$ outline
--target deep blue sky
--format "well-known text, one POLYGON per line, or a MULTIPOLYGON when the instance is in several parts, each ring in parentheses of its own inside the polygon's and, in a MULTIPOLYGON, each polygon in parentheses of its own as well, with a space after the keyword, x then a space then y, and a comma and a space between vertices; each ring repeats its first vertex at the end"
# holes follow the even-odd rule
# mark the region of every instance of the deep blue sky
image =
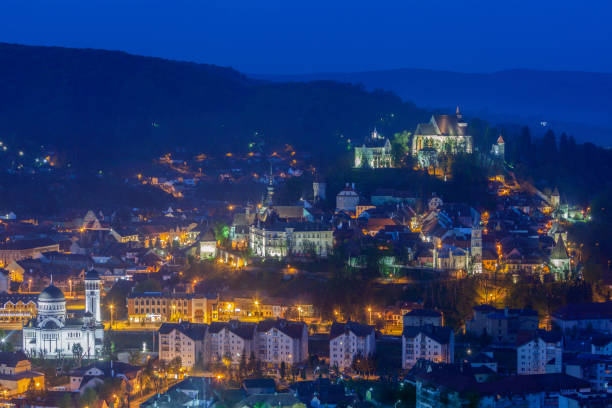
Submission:
POLYGON ((612 0, 569 1, 530 0, 444 1, 430 0, 372 1, 318 0, 303 1, 293 0, 272 1, 194 0, 0 0, 0 42, 123 50, 131 53, 231 66, 246 73, 299 73, 366 70, 396 68, 427 68, 474 72, 485 72, 503 69, 520 68, 612 72, 612 0))

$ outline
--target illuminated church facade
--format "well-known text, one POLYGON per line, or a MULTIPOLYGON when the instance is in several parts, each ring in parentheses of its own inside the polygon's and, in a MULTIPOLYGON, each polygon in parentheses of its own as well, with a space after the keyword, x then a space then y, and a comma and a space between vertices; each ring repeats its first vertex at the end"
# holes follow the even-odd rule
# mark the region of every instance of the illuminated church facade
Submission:
POLYGON ((464 121, 458 107, 455 115, 433 115, 428 123, 422 123, 418 125, 412 139, 411 153, 417 160, 420 167, 427 167, 436 163, 440 154, 444 153, 452 155, 463 153, 471 154, 473 151, 473 140, 472 136, 468 134, 467 123, 464 121))
POLYGON ((52 284, 42 291, 39 295, 37 303, 38 314, 36 318, 29 321, 23 329, 23 336, 22 350, 32 357, 52 358, 73 357, 73 349, 76 344, 80 345, 84 357, 92 358, 100 355, 104 336, 104 328, 101 321, 100 300, 100 277, 94 269, 86 273, 85 282, 85 312, 83 318, 68 318, 66 308, 66 300, 62 291, 52 284))

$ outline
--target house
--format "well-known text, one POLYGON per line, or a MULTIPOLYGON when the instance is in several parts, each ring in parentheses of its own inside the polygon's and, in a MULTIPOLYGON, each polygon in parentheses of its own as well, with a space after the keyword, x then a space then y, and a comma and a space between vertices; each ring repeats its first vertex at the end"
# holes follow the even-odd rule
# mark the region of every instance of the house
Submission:
POLYGON ((307 408, 304 404, 300 403, 300 400, 295 396, 289 393, 278 393, 274 394, 257 394, 248 396, 234 405, 233 408, 253 408, 264 407, 287 408, 307 408))
POLYGON ((466 323, 466 332, 476 336, 488 335, 498 342, 507 342, 511 343, 516 341, 516 335, 519 330, 537 330, 539 322, 537 312, 530 309, 498 309, 492 306, 486 304, 473 307, 474 314, 472 319, 466 323))
POLYGON ((375 332, 373 326, 359 324, 359 323, 349 321, 345 323, 334 322, 331 327, 330 332, 330 367, 335 367, 340 371, 344 371, 351 368, 353 361, 356 357, 362 357, 367 358, 375 353, 375 332))
POLYGON ((110 234, 116 241, 120 243, 139 242, 139 238, 138 231, 134 229, 130 228, 110 228, 110 234))
POLYGON ((22 351, 16 352, 0 352, 0 387, 7 391, 5 395, 12 396, 16 396, 25 393, 31 387, 37 390, 45 390, 45 378, 44 374, 33 371, 31 363, 27 356, 22 351))
POLYGON ((580 353, 576 354, 569 354, 567 359, 563 362, 564 372, 569 375, 588 381, 590 383, 592 391, 601 392, 607 392, 612 389, 612 358, 608 356, 597 355, 588 353, 580 353))
POLYGON ((257 326, 256 349, 256 358, 262 362, 272 366, 277 367, 283 362, 291 366, 305 361, 308 357, 308 328, 306 324, 302 322, 289 321, 282 319, 275 320, 266 320, 259 322, 257 326))
POLYGON ((9 271, 5 269, 0 269, 0 293, 9 291, 10 289, 10 281, 11 283, 10 275, 9 271))
POLYGON ((39 238, 35 239, 26 239, 6 242, 0 245, 0 267, 4 267, 8 265, 13 261, 17 261, 28 258, 32 258, 45 252, 59 251, 59 243, 56 242, 49 238, 39 238))
POLYGON ((140 382, 140 378, 143 368, 125 363, 111 360, 112 361, 97 361, 92 364, 72 370, 69 374, 70 378, 68 388, 70 391, 83 393, 88 387, 96 387, 102 383, 108 378, 120 378, 125 382, 129 389, 135 391, 140 382))
POLYGON ((612 356, 612 336, 608 335, 601 335, 597 336, 594 336, 591 341, 591 353, 599 355, 612 356))
POLYGON ((407 313, 403 315, 403 327, 414 327, 430 325, 433 326, 442 326, 442 315, 439 311, 435 310, 425 309, 414 309, 407 313))
POLYGON ((451 328, 438 326, 426 325, 427 326, 405 327, 402 334, 402 368, 405 370, 412 368, 418 360, 423 359, 439 363, 446 363, 450 364, 454 362, 454 334, 451 328))
POLYGON ((210 408, 216 400, 216 396, 212 389, 211 385, 212 379, 209 377, 193 377, 191 376, 172 386, 165 392, 161 394, 155 394, 147 400, 140 404, 140 408, 180 408, 184 407, 195 408, 210 408))
POLYGON ((354 183, 350 184, 347 182, 345 188, 339 192, 336 196, 336 212, 344 211, 349 212, 355 212, 356 208, 359 203, 359 194, 356 192, 354 183))
POLYGON ((305 406, 313 408, 320 408, 325 407, 334 408, 338 406, 346 406, 351 402, 352 398, 348 393, 343 384, 332 383, 329 378, 318 378, 312 381, 299 381, 290 385, 290 389, 293 393, 305 406))
POLYGON ((17 293, 12 293, 2 292, 0 295, 0 322, 20 322, 24 323, 35 317, 37 314, 37 295, 17 293))
POLYGON ((208 229, 205 234, 201 237, 200 242, 200 259, 208 259, 215 258, 217 254, 217 242, 211 229, 208 229))
POLYGON ((159 360, 169 362, 176 358, 180 358, 182 367, 188 368, 192 368, 198 363, 202 364, 206 361, 208 356, 205 351, 205 343, 208 326, 206 324, 183 322, 178 323, 163 323, 158 331, 159 341, 159 360))
POLYGON ((612 329, 612 300, 605 302, 596 302, 568 304, 560 308, 552 313, 551 318, 552 322, 560 328, 564 332, 572 329, 585 330, 594 330, 603 333, 611 333, 612 329))
POLYGON ((530 407, 558 407, 560 398, 564 395, 571 395, 590 391, 590 385, 587 381, 564 374, 544 374, 507 376, 496 380, 479 382, 477 378, 480 370, 476 370, 465 364, 438 364, 421 360, 408 372, 408 378, 416 387, 416 408, 451 407, 464 407, 471 406, 483 408, 530 407))
POLYGON ((274 379, 270 378, 248 378, 242 381, 242 386, 247 396, 253 395, 272 394, 276 393, 276 384, 274 379))

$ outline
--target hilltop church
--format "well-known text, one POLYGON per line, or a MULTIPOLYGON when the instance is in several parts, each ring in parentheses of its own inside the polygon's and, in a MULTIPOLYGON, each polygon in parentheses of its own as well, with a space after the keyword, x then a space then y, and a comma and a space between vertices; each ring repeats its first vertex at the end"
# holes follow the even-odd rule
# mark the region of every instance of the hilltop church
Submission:
POLYGON ((427 167, 437 162, 439 154, 446 152, 453 155, 461 153, 471 154, 473 151, 473 140, 472 136, 468 134, 467 123, 463 121, 462 115, 457 106, 456 115, 433 115, 428 123, 422 123, 418 125, 412 140, 411 154, 417 159, 420 167, 427 167))
POLYGON ((45 289, 39 294, 37 304, 38 314, 36 318, 29 321, 23 329, 22 350, 32 357, 55 358, 73 356, 73 348, 75 344, 80 344, 84 356, 88 358, 96 357, 101 353, 104 333, 104 328, 101 321, 100 298, 100 278, 96 270, 90 270, 85 277, 85 313, 83 318, 67 318, 66 300, 62 291, 52 284, 45 289))

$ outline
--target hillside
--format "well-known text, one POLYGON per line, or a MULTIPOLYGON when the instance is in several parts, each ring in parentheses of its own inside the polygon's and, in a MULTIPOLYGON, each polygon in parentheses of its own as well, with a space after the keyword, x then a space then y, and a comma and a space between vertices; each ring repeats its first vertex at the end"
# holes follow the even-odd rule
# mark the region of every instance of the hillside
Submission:
POLYGON ((279 83, 250 79, 229 68, 130 55, 123 52, 0 44, 0 139, 12 148, 36 144, 51 145, 60 152, 64 162, 77 166, 96 166, 147 160, 161 153, 178 148, 197 154, 246 150, 248 143, 254 140, 275 146, 289 143, 331 162, 346 144, 339 136, 361 140, 375 125, 383 132, 412 129, 418 121, 426 119, 429 114, 389 92, 369 92, 358 86, 323 81, 310 83, 279 83))
POLYGON ((542 121, 549 122, 557 132, 563 131, 574 134, 581 141, 588 141, 612 146, 612 105, 608 102, 612 96, 612 74, 583 72, 555 71, 512 70, 481 74, 415 69, 398 69, 394 70, 351 73, 337 73, 294 76, 278 75, 257 76, 268 80, 291 81, 331 80, 364 85, 367 90, 380 89, 393 91, 403 98, 424 107, 435 108, 443 107, 450 108, 460 104, 464 112, 495 122, 504 121, 528 124, 534 129, 542 121))

